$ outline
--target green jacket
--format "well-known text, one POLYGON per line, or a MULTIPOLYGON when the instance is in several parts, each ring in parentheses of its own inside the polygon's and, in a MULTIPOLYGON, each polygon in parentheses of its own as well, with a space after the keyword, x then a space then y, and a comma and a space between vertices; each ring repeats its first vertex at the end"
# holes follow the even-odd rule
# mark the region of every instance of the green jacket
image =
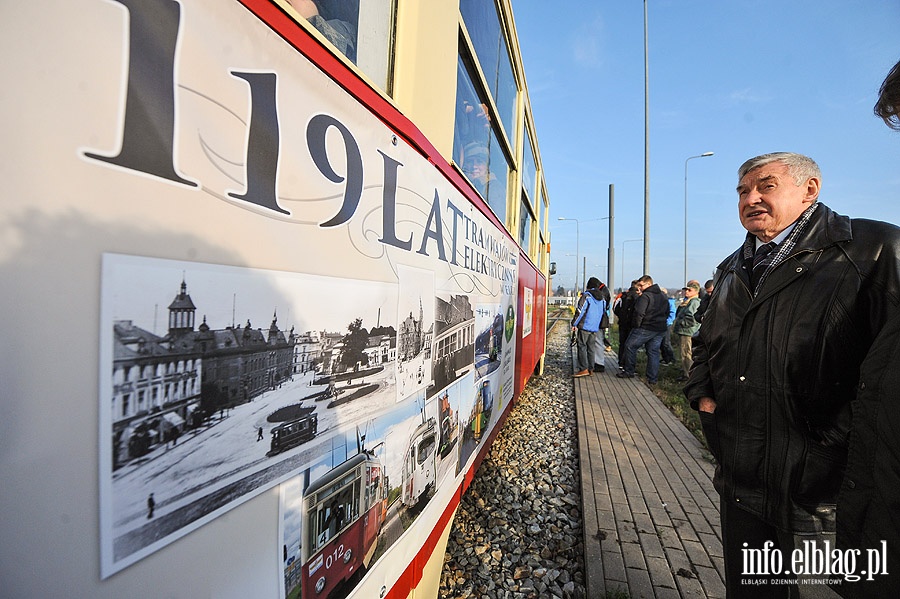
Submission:
POLYGON ((696 321, 695 314, 700 302, 699 297, 693 297, 687 303, 683 302, 677 307, 675 319, 673 323, 673 334, 684 336, 692 336, 696 334, 700 327, 700 322, 696 321))

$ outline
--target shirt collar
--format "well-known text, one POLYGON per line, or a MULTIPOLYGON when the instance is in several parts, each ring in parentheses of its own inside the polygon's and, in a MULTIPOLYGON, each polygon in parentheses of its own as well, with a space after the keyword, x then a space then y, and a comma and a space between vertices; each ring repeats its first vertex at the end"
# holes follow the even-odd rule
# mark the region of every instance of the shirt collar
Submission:
MULTIPOLYGON (((788 236, 797 224, 797 220, 779 234, 771 240, 776 246, 781 244, 788 236)), ((765 243, 758 238, 756 238, 754 250, 758 248, 765 243)))

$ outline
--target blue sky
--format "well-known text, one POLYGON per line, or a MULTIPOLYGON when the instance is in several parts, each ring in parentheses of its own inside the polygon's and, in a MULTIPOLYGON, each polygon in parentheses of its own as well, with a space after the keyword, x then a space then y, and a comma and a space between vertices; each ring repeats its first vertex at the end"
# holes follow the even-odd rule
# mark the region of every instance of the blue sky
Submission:
MULTIPOLYGON (((769 151, 796 151, 813 157, 824 171, 821 200, 840 213, 900 223, 900 134, 889 129, 871 112, 881 83, 900 55, 900 0, 866 0, 856 3, 834 0, 729 0, 649 0, 650 176, 650 273, 661 286, 680 288, 684 282, 685 159, 711 150, 715 155, 688 162, 688 276, 702 281, 710 277, 716 265, 742 242, 745 233, 737 219, 736 172, 743 160, 769 151)), ((606 280, 607 221, 585 222, 608 216, 608 185, 615 184, 615 288, 623 281, 623 241, 643 237, 644 185, 644 80, 643 1, 639 0, 545 2, 536 0, 512 0, 550 202, 551 259, 559 269, 551 285, 572 287, 575 272, 576 225, 557 218, 579 218, 579 254, 587 258, 588 274, 606 280)), ((625 243, 624 279, 626 283, 642 274, 643 242, 625 243)))

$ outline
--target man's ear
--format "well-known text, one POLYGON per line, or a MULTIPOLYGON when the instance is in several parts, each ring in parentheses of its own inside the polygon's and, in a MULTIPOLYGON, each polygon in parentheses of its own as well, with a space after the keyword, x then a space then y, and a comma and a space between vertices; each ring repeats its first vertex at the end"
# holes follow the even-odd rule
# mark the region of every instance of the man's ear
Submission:
POLYGON ((816 201, 818 197, 820 190, 820 179, 817 177, 812 177, 807 180, 806 186, 807 186, 806 192, 806 196, 804 202, 812 203, 816 201))

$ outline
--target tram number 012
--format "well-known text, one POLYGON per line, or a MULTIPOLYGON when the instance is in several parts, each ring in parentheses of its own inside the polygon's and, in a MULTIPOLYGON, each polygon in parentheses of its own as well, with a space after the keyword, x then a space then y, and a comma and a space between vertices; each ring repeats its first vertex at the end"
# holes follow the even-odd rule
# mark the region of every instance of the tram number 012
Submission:
POLYGON ((352 552, 349 548, 345 550, 344 544, 340 544, 335 548, 333 552, 326 557, 325 562, 326 570, 330 570, 332 566, 339 558, 343 557, 343 563, 345 564, 349 562, 351 558, 352 552))

